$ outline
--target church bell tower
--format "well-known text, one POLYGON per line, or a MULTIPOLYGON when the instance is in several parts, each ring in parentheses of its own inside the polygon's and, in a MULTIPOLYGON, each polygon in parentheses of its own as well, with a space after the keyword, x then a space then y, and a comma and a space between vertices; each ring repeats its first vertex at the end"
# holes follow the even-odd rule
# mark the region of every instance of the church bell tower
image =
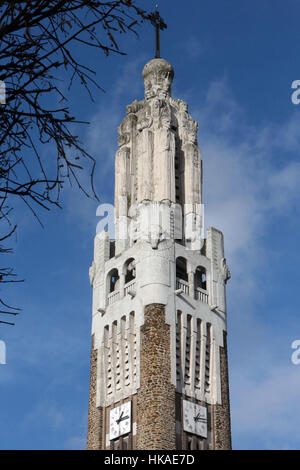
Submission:
POLYGON ((171 89, 174 73, 173 66, 161 57, 149 61, 142 70, 146 97, 127 106, 125 118, 119 127, 118 149, 115 160, 115 240, 111 240, 107 230, 96 234, 94 248, 94 260, 90 269, 90 279, 93 289, 92 342, 88 431, 88 449, 142 449, 146 450, 199 449, 231 449, 231 439, 226 336, 226 306, 225 287, 230 275, 225 259, 223 236, 219 230, 209 226, 205 235, 203 229, 202 181, 202 161, 197 142, 197 124, 188 112, 188 104, 171 96, 171 89))

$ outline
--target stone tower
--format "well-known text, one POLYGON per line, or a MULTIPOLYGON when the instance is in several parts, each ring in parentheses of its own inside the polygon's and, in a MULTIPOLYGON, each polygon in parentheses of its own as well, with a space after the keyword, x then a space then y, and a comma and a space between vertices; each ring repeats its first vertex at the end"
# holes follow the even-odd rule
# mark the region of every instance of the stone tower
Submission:
POLYGON ((155 58, 146 64, 143 70, 146 97, 127 106, 127 114, 119 128, 118 150, 115 161, 115 241, 110 240, 109 233, 104 231, 95 235, 94 260, 90 270, 90 278, 93 290, 92 342, 88 431, 88 449, 230 449, 231 443, 226 335, 226 308, 225 285, 230 276, 224 255, 223 234, 211 226, 203 236, 202 185, 202 163, 197 141, 197 124, 189 114, 187 103, 171 97, 171 86, 175 71, 166 60, 155 58))

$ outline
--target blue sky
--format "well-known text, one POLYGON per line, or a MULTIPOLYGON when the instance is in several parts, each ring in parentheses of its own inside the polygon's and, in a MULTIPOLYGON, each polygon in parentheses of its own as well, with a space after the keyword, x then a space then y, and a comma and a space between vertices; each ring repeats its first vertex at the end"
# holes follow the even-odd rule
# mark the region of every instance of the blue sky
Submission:
MULTIPOLYGON (((300 78, 299 0, 269 0, 259 1, 223 0, 197 1, 161 0, 160 11, 169 28, 161 36, 162 56, 171 62, 175 70, 173 96, 188 101, 191 114, 199 121, 199 141, 204 167, 204 197, 206 226, 213 225, 224 232, 226 255, 233 276, 228 285, 228 334, 233 448, 238 449, 300 449, 299 431, 300 366, 291 364, 291 342, 300 338, 298 296, 300 258, 298 244, 300 229, 299 215, 300 173, 299 144, 300 107, 291 103, 291 82, 300 78)), ((17 204, 14 215, 19 224, 11 261, 26 282, 2 292, 11 303, 24 307, 14 327, 0 325, 0 336, 7 344, 7 365, 0 365, 0 449, 77 449, 85 447, 88 400, 91 314, 91 290, 87 273, 93 254, 93 239, 97 222, 95 202, 84 198, 80 192, 66 187, 63 196, 63 209, 41 214, 45 229, 41 229, 26 209, 17 204)), ((86 60, 95 66, 99 80, 106 93, 94 91, 95 104, 76 85, 70 97, 72 110, 83 120, 89 120, 91 125, 76 129, 88 149, 97 159, 95 182, 101 202, 112 202, 114 154, 117 148, 117 127, 125 114, 125 105, 143 97, 142 68, 153 56, 154 44, 152 27, 146 25, 138 38, 123 35, 121 45, 129 55, 109 57, 90 53, 86 60)), ((138 4, 148 8, 156 2, 145 1, 138 4)), ((53 151, 43 149, 46 157, 53 151)))

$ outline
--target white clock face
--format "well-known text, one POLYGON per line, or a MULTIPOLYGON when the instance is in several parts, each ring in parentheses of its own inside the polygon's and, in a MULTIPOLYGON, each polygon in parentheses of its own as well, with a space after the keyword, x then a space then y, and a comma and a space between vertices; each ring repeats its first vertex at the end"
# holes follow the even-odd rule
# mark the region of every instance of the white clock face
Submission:
POLYGON ((186 400, 183 400, 183 427, 185 431, 202 437, 207 438, 207 411, 206 407, 196 404, 186 400))
POLYGON ((110 440, 115 439, 122 435, 130 432, 131 428, 131 400, 121 405, 110 410, 110 440))

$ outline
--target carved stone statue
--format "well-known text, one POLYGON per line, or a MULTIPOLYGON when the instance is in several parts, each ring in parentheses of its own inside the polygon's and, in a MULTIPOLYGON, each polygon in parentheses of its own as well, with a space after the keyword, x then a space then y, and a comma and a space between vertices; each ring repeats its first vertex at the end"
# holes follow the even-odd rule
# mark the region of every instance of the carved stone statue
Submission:
POLYGON ((89 277, 91 286, 93 286, 93 282, 95 277, 96 271, 96 265, 94 261, 93 260, 92 264, 89 269, 89 277))
POLYGON ((221 272, 224 283, 226 284, 229 279, 231 278, 231 274, 229 268, 226 263, 226 258, 222 258, 221 261, 221 272))

